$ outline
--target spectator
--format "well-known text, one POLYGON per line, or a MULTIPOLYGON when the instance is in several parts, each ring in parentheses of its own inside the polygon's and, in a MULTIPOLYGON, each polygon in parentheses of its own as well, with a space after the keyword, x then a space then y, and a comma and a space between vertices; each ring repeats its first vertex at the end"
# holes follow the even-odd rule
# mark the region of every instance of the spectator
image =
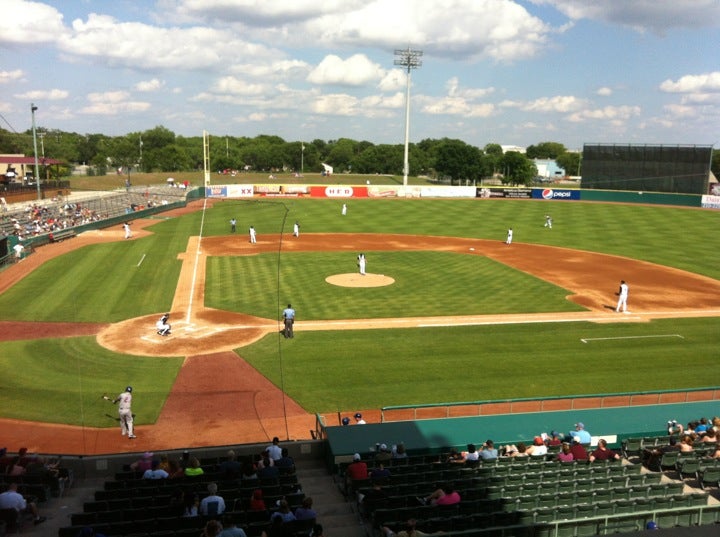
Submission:
POLYGON ((279 469, 274 464, 274 460, 269 456, 269 452, 264 452, 262 458, 262 464, 257 471, 257 475, 259 479, 277 479, 280 473, 279 469))
POLYGON ((17 483, 10 483, 7 490, 0 494, 0 509, 15 509, 19 514, 24 512, 31 513, 34 518, 34 524, 37 525, 45 521, 46 517, 40 515, 37 507, 34 502, 28 502, 22 495, 17 492, 17 483))
POLYGON ((585 445, 590 445, 592 440, 591 436, 589 432, 585 430, 585 425, 581 422, 575 424, 575 431, 570 431, 569 435, 570 439, 575 438, 579 438, 579 443, 585 445))
POLYGON ((294 514, 291 510, 287 501, 284 498, 278 501, 278 510, 274 513, 273 513, 272 517, 279 515, 282 517, 284 523, 294 522, 296 518, 294 514))
POLYGON ((714 428, 713 427, 709 427, 706 432, 701 438, 702 443, 717 443, 718 439, 717 436, 718 436, 714 428))
POLYGON ((217 537, 223 529, 221 524, 216 520, 208 520, 203 531, 201 534, 201 537, 217 537))
POLYGON ((222 474, 224 478, 230 479, 234 479, 240 477, 242 469, 241 463, 237 460, 235 452, 233 450, 229 450, 224 461, 220 463, 218 469, 222 474))
POLYGON ((279 513, 275 513, 271 518, 270 525, 267 529, 262 531, 261 537, 292 537, 293 535, 292 526, 285 524, 283 518, 279 513))
POLYGON ((561 446, 563 442, 558 431, 553 430, 550 435, 549 440, 547 445, 550 446, 561 446))
POLYGON ((207 485, 208 494, 200 503, 200 513, 204 516, 222 515, 225 511, 226 507, 224 499, 217 494, 217 483, 212 482, 207 485))
POLYGON ((563 442, 561 447, 561 451, 557 454, 557 460, 561 462, 570 462, 574 460, 574 456, 571 450, 571 447, 569 443, 563 442))
POLYGON ((241 481, 253 481, 258 479, 257 471, 255 466, 250 458, 246 458, 243 463, 242 467, 241 476, 241 481))
POLYGON ((396 459, 405 459, 408 457, 404 443, 400 443, 395 446, 393 446, 392 453, 393 458, 396 459))
POLYGON ((588 459, 588 454, 584 446, 580 442, 580 437, 574 437, 571 444, 570 449, 571 452, 575 461, 586 460, 588 459))
POLYGON ((134 471, 142 474, 146 471, 152 469, 153 456, 153 452, 145 452, 141 457, 141 458, 131 464, 130 465, 130 469, 134 471))
POLYGON ((371 480, 375 481, 386 482, 390 479, 391 475, 390 469, 385 468, 382 462, 379 462, 377 466, 371 470, 369 476, 371 480))
POLYGON ((598 445, 597 449, 592 452, 589 457, 589 462, 593 462, 596 460, 606 461, 609 460, 620 460, 620 455, 611 449, 607 447, 607 443, 605 439, 601 439, 598 441, 598 445))
POLYGON ((274 462, 282 457, 282 451, 279 445, 279 437, 274 437, 271 445, 267 446, 265 451, 274 462))
POLYGON ((204 471, 200 464, 199 460, 194 457, 190 459, 189 466, 185 468, 185 477, 197 477, 203 475, 204 471))
POLYGON ((18 455, 13 457, 10 461, 9 465, 5 469, 5 474, 9 477, 23 476, 26 472, 26 468, 20 464, 22 458, 18 455))
POLYGON ((447 458, 446 462, 451 463, 461 463, 461 464, 465 462, 462 453, 461 453, 455 448, 451 448, 451 449, 447 457, 447 458))
POLYGON ((355 453, 353 456, 353 462, 346 468, 346 490, 356 491, 357 484, 368 479, 368 468, 366 463, 362 461, 359 453, 355 453))
POLYGON ((428 496, 424 498, 418 497, 418 500, 424 505, 438 505, 436 506, 454 505, 460 503, 461 499, 460 494, 452 488, 451 484, 445 484, 428 496))
POLYGON ((466 463, 474 464, 478 462, 480 457, 475 444, 471 443, 467 445, 467 451, 464 455, 464 459, 466 463))
POLYGON ((296 508, 295 513, 295 518, 300 521, 313 520, 317 518, 317 512, 312 508, 313 504, 313 501, 311 497, 308 496, 304 498, 300 507, 296 508))
POLYGON ((143 475, 143 479, 150 479, 154 480, 163 479, 167 479, 169 476, 168 472, 159 468, 160 464, 160 460, 153 460, 152 463, 151 469, 146 470, 143 475))
POLYGON ((415 519, 409 519, 403 528, 403 529, 396 533, 388 527, 384 526, 382 528, 382 532, 384 537, 422 537, 430 535, 416 529, 416 525, 417 523, 415 519))
POLYGON ((169 466, 168 473, 170 479, 174 479, 184 477, 185 473, 183 468, 181 466, 180 461, 176 459, 169 460, 169 466))
POLYGON ((504 456, 515 457, 522 457, 529 456, 526 445, 522 441, 516 445, 518 446, 513 445, 505 446, 504 451, 504 456))
POLYGON ((366 517, 370 517, 374 509, 383 505, 383 504, 389 497, 388 493, 382 488, 382 484, 379 482, 373 481, 372 488, 364 493, 366 494, 360 494, 358 499, 362 512, 366 517))
POLYGON ((479 453, 479 457, 484 460, 497 459, 498 455, 498 450, 494 446, 494 442, 489 439, 483 444, 482 449, 479 453))
POLYGON ((199 497, 197 493, 189 493, 184 496, 183 517, 194 517, 198 516, 199 501, 199 497))
POLYGON ((685 435, 682 440, 680 444, 680 452, 684 453, 693 452, 694 450, 693 443, 693 439, 691 435, 685 435))
POLYGON ((164 470, 169 473, 170 465, 169 457, 166 453, 162 453, 160 457, 158 468, 164 470))
POLYGON ((386 462, 392 459, 392 454, 388 447, 385 443, 379 444, 378 450, 375 456, 376 461, 386 462))
POLYGON ((660 462, 664 453, 680 452, 680 447, 677 443, 677 439, 673 436, 670 436, 668 445, 658 447, 654 449, 644 449, 642 455, 643 463, 649 470, 660 471, 660 462))
POLYGON ((311 535, 313 536, 311 537, 324 537, 323 526, 319 524, 315 524, 313 527, 311 535))
POLYGON ((252 494, 250 499, 249 508, 250 511, 267 511, 266 505, 264 501, 262 489, 255 489, 252 494))
POLYGON ((546 446, 541 436, 536 436, 533 440, 533 444, 526 449, 527 453, 532 456, 542 456, 547 455, 548 451, 546 446))
POLYGON ((295 466, 294 459, 290 456, 287 448, 282 448, 282 454, 281 458, 276 461, 274 465, 279 469, 281 474, 290 474, 295 472, 295 466))
POLYGON ((230 514, 226 514, 222 519, 223 529, 219 536, 220 537, 247 537, 245 532, 242 528, 238 528, 236 524, 235 518, 230 514))

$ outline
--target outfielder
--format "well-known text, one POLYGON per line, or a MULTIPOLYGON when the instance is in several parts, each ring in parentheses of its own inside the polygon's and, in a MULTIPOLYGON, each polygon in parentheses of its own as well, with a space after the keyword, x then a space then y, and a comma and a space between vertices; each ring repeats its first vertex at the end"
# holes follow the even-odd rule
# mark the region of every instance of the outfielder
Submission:
POLYGON ((133 417, 131 408, 132 398, 132 386, 127 386, 124 392, 119 395, 113 400, 113 404, 119 403, 118 409, 120 420, 121 432, 123 436, 127 435, 130 440, 136 438, 133 431, 133 417))

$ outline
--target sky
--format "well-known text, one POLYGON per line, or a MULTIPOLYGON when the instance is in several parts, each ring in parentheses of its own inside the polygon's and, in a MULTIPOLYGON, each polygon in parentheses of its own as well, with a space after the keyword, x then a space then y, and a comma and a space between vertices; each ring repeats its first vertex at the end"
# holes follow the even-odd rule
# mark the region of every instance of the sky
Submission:
POLYGON ((162 126, 182 136, 239 136, 276 135, 288 141, 335 140, 342 137, 382 144, 401 144, 405 142, 407 67, 395 64, 400 50, 421 51, 420 65, 410 71, 410 142, 453 137, 482 148, 487 143, 521 146, 556 140, 570 149, 581 149, 584 143, 702 144, 720 146, 720 0, 48 0, 44 1, 0 0, 4 30, 0 31, 0 128, 21 132, 32 128, 31 103, 38 107, 34 117, 38 128, 116 136, 162 126))

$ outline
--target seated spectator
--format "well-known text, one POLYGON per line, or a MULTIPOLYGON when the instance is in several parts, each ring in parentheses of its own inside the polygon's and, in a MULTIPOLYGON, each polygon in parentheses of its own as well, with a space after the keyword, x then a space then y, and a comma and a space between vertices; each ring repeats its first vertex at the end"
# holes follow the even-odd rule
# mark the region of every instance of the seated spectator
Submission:
POLYGON ((680 452, 684 453, 693 452, 694 450, 693 444, 695 439, 690 435, 685 435, 682 439, 680 445, 680 452))
POLYGON ((465 462, 471 464, 479 462, 479 453, 475 445, 471 443, 467 445, 467 452, 463 454, 465 462))
POLYGON ((705 434, 710 426, 709 427, 708 421, 707 419, 703 417, 699 421, 696 426, 695 425, 694 431, 697 435, 701 436, 705 434))
POLYGON ((200 537, 217 537, 222 530, 222 525, 216 520, 209 520, 206 524, 204 529, 200 537))
POLYGON ((447 458, 446 462, 451 463, 465 463, 464 458, 462 454, 455 448, 451 448, 451 449, 447 457, 447 458))
POLYGON ((293 535, 292 526, 285 523, 282 516, 278 513, 274 513, 272 517, 271 516, 270 526, 261 532, 261 537, 292 537, 293 535))
POLYGON ((389 498, 388 493, 382 488, 382 484, 379 482, 373 482, 373 485, 371 489, 366 491, 365 494, 360 494, 358 497, 358 501, 361 507, 363 514, 367 517, 369 517, 374 509, 382 506, 383 502, 389 498))
POLYGON ((571 452, 575 461, 588 460, 588 454, 584 446, 580 442, 580 437, 574 437, 571 444, 570 449, 571 452))
POLYGON ((238 527, 234 516, 229 514, 225 514, 222 520, 223 529, 219 536, 220 537, 248 537, 243 529, 238 527))
POLYGON ((460 503, 461 499, 460 494, 452 488, 451 484, 446 484, 436 490, 430 495, 424 498, 417 498, 424 505, 439 505, 437 506, 454 505, 460 503))
POLYGON ((376 481, 383 482, 387 482, 391 476, 391 472, 386 468, 384 466, 382 462, 379 462, 377 466, 371 470, 369 476, 371 480, 376 481))
POLYGON ((189 493, 184 496, 184 503, 182 517, 194 517, 198 516, 199 512, 199 497, 197 493, 189 493))
POLYGON ((563 462, 571 462, 575 459, 570 448, 571 448, 570 444, 564 441, 561 446, 561 450, 557 453, 556 460, 563 462))
POLYGON ((483 444, 482 449, 479 453, 479 457, 484 460, 497 459, 498 455, 498 450, 494 448, 494 442, 489 439, 483 444))
POLYGON ((312 537, 324 537, 323 526, 319 524, 315 524, 313 527, 311 534, 312 537))
POLYGON ((5 475, 10 477, 23 476, 26 472, 26 468, 20 464, 20 455, 12 457, 9 464, 5 467, 5 475))
POLYGON ((184 477, 185 473, 184 469, 181 466, 180 461, 176 459, 169 460, 169 467, 167 471, 170 479, 174 479, 184 477))
POLYGON ((286 499, 281 499, 278 503, 278 510, 272 514, 272 517, 281 516, 284 523, 288 523, 296 520, 294 513, 290 510, 289 504, 286 499))
POLYGON ((169 473, 170 463, 168 455, 164 453, 160 455, 158 468, 164 470, 169 473))
POLYGON ((405 459, 408 457, 405 446, 402 442, 398 444, 393 446, 391 451, 393 459, 405 459))
POLYGON ((653 449, 644 448, 642 455, 642 462, 648 469, 658 471, 660 470, 660 462, 664 453, 680 452, 680 448, 675 437, 671 435, 668 445, 663 446, 659 446, 653 449))
POLYGON ((713 427, 710 427, 706 432, 701 438, 701 442, 706 443, 717 443, 718 439, 718 435, 713 427))
POLYGON ((513 445, 505 446, 504 451, 504 456, 515 457, 522 457, 529 456, 526 445, 522 441, 516 445, 518 446, 513 445))
POLYGON ((151 468, 145 471, 142 477, 144 479, 150 479, 154 480, 161 479, 167 479, 169 476, 168 472, 159 468, 160 462, 159 460, 153 460, 151 468))
POLYGON ((619 454, 607 447, 607 443, 605 439, 601 439, 598 441, 598 445, 597 449, 592 452, 589 457, 589 462, 593 462, 596 460, 606 461, 609 460, 618 460, 621 458, 619 454))
POLYGON ((553 430, 550 434, 549 436, 549 440, 547 444, 549 446, 561 446, 563 442, 558 431, 553 430))
POLYGON ((297 507, 295 511, 295 518, 300 521, 313 520, 317 518, 317 512, 312 508, 313 504, 313 501, 311 497, 308 496, 303 499, 301 506, 297 507))
POLYGON ((151 452, 145 452, 140 459, 130 464, 130 469, 134 471, 142 474, 146 471, 152 469, 153 453, 151 452))
POLYGON ((546 445, 541 436, 536 436, 533 441, 533 444, 526 449, 526 452, 531 456, 542 456, 547 455, 548 451, 546 445))
POLYGON ((282 448, 282 455, 280 459, 276 460, 274 465, 279 469, 281 474, 295 473, 295 466, 294 459, 290 456, 287 448, 282 448))
POLYGON ((714 459, 720 459, 720 442, 717 446, 716 450, 711 454, 709 456, 714 459))
POLYGON ((279 468, 276 467, 273 460, 266 451, 262 458, 262 464, 257 471, 257 475, 259 479, 277 479, 280 474, 279 468))
POLYGON ((7 490, 0 494, 0 509, 13 509, 20 513, 30 513, 34 518, 35 526, 45 521, 46 517, 40 516, 37 506, 34 502, 28 502, 22 495, 17 492, 17 483, 10 483, 7 490))
POLYGON ((218 469, 222 474, 224 478, 233 479, 240 477, 242 469, 242 464, 238 461, 235 453, 233 450, 229 450, 226 455, 226 459, 219 464, 218 469))
POLYGON ((256 468, 251 459, 248 458, 244 460, 242 467, 241 476, 241 480, 246 481, 252 481, 258 479, 256 468))
POLYGON ((591 436, 589 432, 585 430, 585 425, 581 422, 575 423, 575 430, 569 432, 569 439, 579 438, 579 443, 585 445, 589 445, 592 440, 591 436))
POLYGON ((224 513, 226 508, 225 502, 222 496, 217 495, 218 488, 216 483, 212 482, 207 486, 208 494, 200 503, 200 513, 204 516, 209 516, 220 515, 224 513))
POLYGON ((200 464, 199 460, 194 457, 190 459, 190 464, 185 470, 185 477, 197 477, 203 475, 204 471, 200 464))
POLYGON ((392 454, 390 450, 386 444, 382 442, 378 447, 375 457, 376 461, 386 462, 392 459, 392 454))
POLYGON ((369 474, 367 464, 361 460, 361 456, 358 452, 353 455, 353 462, 346 468, 346 489, 355 492, 358 484, 368 479, 369 474))
POLYGON ((681 435, 684 433, 684 429, 683 425, 679 423, 675 420, 669 420, 667 424, 668 435, 681 435))
POLYGON ((263 496, 263 491, 260 489, 255 489, 252 494, 250 499, 249 506, 249 511, 266 511, 267 509, 263 496))

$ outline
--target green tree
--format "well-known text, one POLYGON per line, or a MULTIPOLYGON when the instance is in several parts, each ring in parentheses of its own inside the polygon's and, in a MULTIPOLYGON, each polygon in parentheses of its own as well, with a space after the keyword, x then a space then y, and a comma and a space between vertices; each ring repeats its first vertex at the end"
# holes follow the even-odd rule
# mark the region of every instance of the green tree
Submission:
POLYGON ((565 170, 566 175, 581 175, 581 154, 577 152, 567 152, 566 152, 558 156, 555 160, 558 166, 565 170))
POLYGON ((555 160, 560 155, 566 152, 566 148, 563 144, 556 142, 546 142, 542 142, 536 145, 529 145, 526 150, 526 155, 528 159, 550 159, 555 160))
POLYGON ((478 148, 467 144, 461 140, 451 139, 444 139, 437 149, 437 153, 435 163, 435 167, 439 177, 449 177, 453 185, 456 181, 460 185, 463 181, 470 180, 475 182, 482 177, 481 152, 478 148))
POLYGON ((712 153, 711 164, 711 170, 716 177, 716 178, 720 177, 720 151, 714 149, 712 153))
POLYGON ((509 151, 504 154, 500 164, 503 175, 502 182, 506 184, 523 185, 530 185, 537 175, 537 168, 533 162, 523 154, 516 151, 509 151))

